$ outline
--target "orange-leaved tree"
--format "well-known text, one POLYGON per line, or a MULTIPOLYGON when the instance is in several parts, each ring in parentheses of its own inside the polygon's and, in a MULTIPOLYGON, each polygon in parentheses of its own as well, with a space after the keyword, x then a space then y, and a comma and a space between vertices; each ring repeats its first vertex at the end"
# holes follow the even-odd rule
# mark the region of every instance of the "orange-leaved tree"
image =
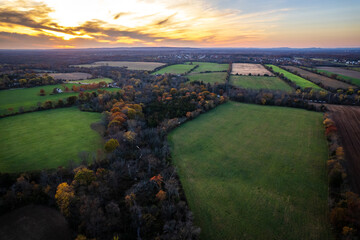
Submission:
POLYGON ((70 205, 73 200, 75 196, 74 189, 65 182, 64 182, 60 184, 59 184, 56 191, 55 198, 58 206, 60 210, 63 215, 69 217, 70 215, 70 205))

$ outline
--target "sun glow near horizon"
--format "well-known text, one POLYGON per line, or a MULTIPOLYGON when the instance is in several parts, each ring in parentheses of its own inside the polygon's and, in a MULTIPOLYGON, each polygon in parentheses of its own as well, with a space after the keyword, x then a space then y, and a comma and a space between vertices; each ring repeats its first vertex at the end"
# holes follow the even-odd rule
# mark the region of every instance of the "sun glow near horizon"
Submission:
MULTIPOLYGON (((244 1, 239 0, 240 5, 234 0, 234 8, 219 8, 215 2, 179 0, 175 3, 171 1, 159 0, 148 1, 144 0, 125 1, 103 0, 45 0, 41 1, 5 0, 0 0, 0 48, 52 48, 56 46, 79 47, 107 47, 130 46, 184 46, 207 47, 273 47, 282 46, 295 47, 300 45, 309 46, 321 46, 318 40, 314 41, 313 38, 324 39, 331 35, 331 46, 360 46, 360 31, 355 29, 360 25, 355 22, 351 25, 340 25, 330 31, 315 31, 311 26, 306 24, 298 26, 295 33, 286 20, 298 11, 293 6, 285 4, 283 8, 261 9, 257 11, 247 12, 241 10, 244 1), (343 36, 336 36, 337 31, 341 32, 343 36), (342 41, 345 37, 349 41, 342 41)), ((319 30, 326 29, 326 24, 318 26, 319 30)), ((324 43, 323 47, 330 47, 324 43)))

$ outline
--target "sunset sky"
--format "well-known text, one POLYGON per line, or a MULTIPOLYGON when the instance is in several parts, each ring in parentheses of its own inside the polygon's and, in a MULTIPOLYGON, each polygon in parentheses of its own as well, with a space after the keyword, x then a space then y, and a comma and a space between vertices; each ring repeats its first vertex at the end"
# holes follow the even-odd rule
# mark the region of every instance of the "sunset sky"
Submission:
POLYGON ((47 0, 40 1, 0 0, 0 49, 69 48, 167 46, 186 47, 360 47, 360 0, 303 0, 299 1, 287 0, 274 0, 270 1, 260 0, 212 0, 206 1, 170 0, 47 0))

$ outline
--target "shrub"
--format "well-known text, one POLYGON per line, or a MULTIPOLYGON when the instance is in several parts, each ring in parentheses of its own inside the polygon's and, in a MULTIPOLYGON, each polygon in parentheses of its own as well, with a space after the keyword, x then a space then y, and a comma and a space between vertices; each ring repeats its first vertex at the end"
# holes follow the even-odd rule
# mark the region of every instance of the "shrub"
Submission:
POLYGON ((119 142, 115 139, 111 139, 107 141, 105 145, 105 150, 108 152, 112 152, 119 146, 119 142))

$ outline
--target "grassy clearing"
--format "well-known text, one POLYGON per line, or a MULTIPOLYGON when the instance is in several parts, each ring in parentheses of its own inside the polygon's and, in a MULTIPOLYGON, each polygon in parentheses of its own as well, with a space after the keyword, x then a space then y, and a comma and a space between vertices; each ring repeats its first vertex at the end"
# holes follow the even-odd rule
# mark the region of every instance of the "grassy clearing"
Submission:
POLYGON ((202 228, 201 238, 206 240, 233 239, 332 239, 328 222, 326 161, 328 156, 327 145, 322 124, 322 114, 298 109, 254 105, 229 102, 181 126, 170 133, 169 138, 172 148, 173 163, 178 167, 179 175, 188 201, 195 218, 195 223, 202 228))
POLYGON ((153 75, 169 73, 172 74, 183 74, 189 71, 195 67, 195 65, 183 64, 174 64, 176 65, 171 65, 163 68, 151 74, 153 74, 153 75))
POLYGON ((213 84, 217 82, 218 83, 224 83, 226 78, 227 74, 226 72, 217 72, 213 73, 202 73, 190 74, 187 76, 190 80, 191 81, 203 81, 204 83, 208 83, 213 84))
MULTIPOLYGON (((38 103, 42 103, 49 100, 52 101, 56 101, 60 99, 64 99, 71 96, 78 96, 79 93, 73 92, 65 92, 58 94, 50 95, 55 87, 64 90, 64 86, 59 84, 57 85, 50 85, 31 88, 18 89, 6 90, 0 90, 0 114, 8 114, 12 112, 17 112, 20 107, 24 107, 25 110, 29 110, 36 107, 38 103), (45 96, 39 96, 40 89, 44 89, 46 94, 45 96)), ((78 84, 65 84, 70 90, 73 85, 82 86, 78 84)), ((113 88, 106 88, 107 91, 116 91, 119 89, 113 88)))
POLYGON ((13 172, 54 168, 61 166, 67 166, 70 160, 80 161, 78 154, 81 151, 95 152, 97 148, 102 148, 101 137, 99 134, 90 128, 90 124, 100 120, 100 113, 81 112, 76 108, 65 108, 60 109, 29 113, 0 119, 0 160, 0 172, 13 172))
POLYGON ((158 67, 165 65, 164 63, 154 62, 137 62, 119 61, 98 61, 100 62, 95 62, 91 64, 71 65, 69 66, 71 67, 90 68, 106 66, 113 67, 127 67, 127 69, 132 70, 142 70, 151 71, 158 67))
POLYGON ((326 76, 331 77, 335 74, 336 74, 338 79, 346 81, 358 86, 360 86, 360 79, 358 79, 356 78, 343 75, 334 73, 326 70, 315 69, 315 71, 317 71, 319 73, 325 74, 326 76))
POLYGON ((71 83, 72 82, 80 83, 82 84, 86 83, 90 84, 102 82, 111 83, 113 82, 113 80, 109 78, 98 78, 94 79, 89 79, 83 80, 79 80, 67 81, 71 83))
MULTIPOLYGON (((200 66, 193 70, 192 73, 199 73, 208 71, 213 72, 227 71, 229 66, 229 64, 222 64, 207 62, 192 62, 193 66, 198 65, 200 66)), ((190 62, 185 63, 188 64, 190 64, 190 62)))
POLYGON ((303 78, 289 72, 285 70, 274 65, 266 65, 272 68, 274 72, 276 72, 280 74, 282 74, 291 81, 293 82, 302 89, 308 88, 312 88, 315 90, 325 90, 313 83, 303 78))
POLYGON ((230 78, 230 83, 235 86, 248 89, 263 89, 276 90, 280 90, 289 92, 293 90, 290 86, 283 81, 277 77, 255 76, 238 76, 232 75, 230 78))

